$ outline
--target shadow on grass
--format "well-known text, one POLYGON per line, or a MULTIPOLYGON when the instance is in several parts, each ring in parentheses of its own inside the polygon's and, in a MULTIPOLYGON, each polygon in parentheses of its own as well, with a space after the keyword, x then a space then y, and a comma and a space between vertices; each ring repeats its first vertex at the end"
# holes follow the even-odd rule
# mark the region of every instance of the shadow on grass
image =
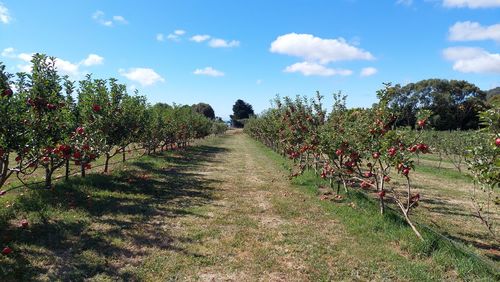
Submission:
POLYGON ((201 216, 191 211, 193 207, 206 205, 212 201, 214 180, 196 171, 204 165, 211 165, 215 163, 214 156, 224 153, 225 149, 209 146, 196 146, 186 150, 162 153, 155 156, 146 157, 124 165, 123 169, 111 175, 97 174, 88 175, 85 179, 76 178, 64 183, 57 184, 54 190, 35 190, 17 198, 12 208, 0 213, 0 238, 2 247, 9 244, 15 251, 7 256, 0 256, 0 280, 35 280, 41 277, 51 280, 81 280, 98 275, 105 277, 119 277, 125 280, 138 280, 134 273, 133 268, 140 265, 145 257, 155 250, 163 250, 185 253, 197 258, 203 255, 189 252, 181 247, 183 242, 191 242, 190 238, 181 237, 173 233, 163 219, 187 216, 201 216), (26 229, 17 226, 20 218, 28 218, 30 223, 26 229))

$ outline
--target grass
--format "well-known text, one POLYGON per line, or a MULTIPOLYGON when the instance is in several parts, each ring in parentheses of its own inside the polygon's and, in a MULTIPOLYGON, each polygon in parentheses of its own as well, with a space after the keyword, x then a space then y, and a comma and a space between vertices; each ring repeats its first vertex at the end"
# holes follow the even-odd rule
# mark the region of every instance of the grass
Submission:
POLYGON ((0 242, 13 248, 14 252, 8 256, 0 255, 0 280, 109 281, 231 280, 302 281, 354 280, 436 281, 441 280, 498 280, 491 267, 432 233, 425 231, 426 243, 420 243, 401 219, 392 212, 382 217, 376 212, 377 206, 363 194, 355 193, 335 203, 318 199, 316 178, 309 174, 296 179, 292 185, 287 177, 286 160, 243 134, 232 133, 227 136, 208 139, 185 151, 169 152, 141 158, 116 166, 111 175, 91 174, 85 179, 77 178, 58 183, 53 191, 38 189, 21 191, 16 195, 0 198, 0 242), (24 217, 30 222, 27 228, 18 227, 18 223, 24 217))
MULTIPOLYGON (((373 244, 368 244, 366 252, 375 255, 381 252, 377 247, 382 242, 390 242, 413 259, 431 259, 436 268, 453 278, 453 274, 464 280, 493 279, 495 270, 498 274, 498 264, 475 254, 473 248, 468 247, 447 238, 428 227, 420 225, 421 232, 425 238, 425 242, 420 242, 399 215, 393 211, 389 211, 385 216, 380 216, 378 212, 378 203, 361 192, 351 190, 341 204, 333 204, 329 201, 324 201, 323 206, 330 212, 337 215, 347 229, 359 239, 364 241, 369 240, 373 244), (345 204, 346 199, 350 204, 345 204)), ((310 195, 318 195, 318 187, 327 184, 311 172, 307 172, 294 180, 294 184, 298 186, 310 195)), ((285 169, 290 168, 290 162, 259 144, 265 152, 285 169)), ((452 171, 447 173, 437 174, 439 177, 456 179, 456 172, 452 171)), ((416 170, 426 175, 433 170, 420 165, 416 170)), ((411 280, 423 278, 418 272, 414 272, 408 276, 411 280)), ((458 228, 463 231, 468 228, 461 225, 457 226, 455 221, 455 232, 458 228)), ((470 182, 469 178, 461 175, 460 180, 470 182)), ((466 223, 474 225, 474 221, 466 223)), ((406 266, 402 266, 406 269, 412 269, 406 266)))
POLYGON ((0 199, 0 205, 6 206, 0 210, 0 226, 4 227, 0 232, 2 243, 14 249, 14 254, 1 257, 0 275, 8 280, 30 280, 34 279, 51 280, 78 280, 96 275, 137 280, 137 275, 127 268, 121 269, 123 264, 139 265, 140 261, 134 262, 146 248, 170 248, 169 242, 175 239, 167 230, 158 230, 150 221, 159 217, 176 217, 188 214, 187 210, 174 208, 168 204, 183 198, 185 207, 201 204, 210 199, 210 189, 206 189, 206 182, 200 183, 194 175, 184 171, 196 166, 207 157, 216 152, 216 148, 201 146, 188 151, 179 153, 173 152, 160 157, 145 157, 122 165, 110 175, 92 174, 84 179, 74 178, 67 182, 57 183, 53 192, 40 187, 30 190, 23 189, 19 194, 0 199), (28 219, 29 227, 25 229, 18 226, 20 219, 28 219), (168 170, 166 166, 173 166, 175 170, 168 170))

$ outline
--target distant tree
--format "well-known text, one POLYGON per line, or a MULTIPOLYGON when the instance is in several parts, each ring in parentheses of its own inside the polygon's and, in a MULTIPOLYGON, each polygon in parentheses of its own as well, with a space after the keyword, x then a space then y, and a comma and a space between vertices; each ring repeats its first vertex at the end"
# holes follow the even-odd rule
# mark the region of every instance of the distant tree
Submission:
POLYGON ((468 129, 476 129, 479 125, 478 112, 484 109, 486 104, 486 93, 473 84, 466 81, 435 79, 428 79, 402 86, 398 84, 389 89, 392 93, 391 99, 389 103, 390 107, 399 113, 400 118, 397 122, 397 126, 409 126, 414 127, 417 121, 416 115, 421 110, 431 110, 433 113, 429 120, 432 126, 439 130, 468 129))
POLYGON ((489 104, 492 105, 500 106, 500 87, 497 87, 487 91, 487 99, 489 104))
POLYGON ((213 109, 210 104, 204 103, 200 103, 192 105, 193 110, 198 113, 199 113, 212 120, 215 119, 215 114, 213 109))
POLYGON ((233 106, 233 115, 230 116, 232 126, 235 127, 240 128, 244 126, 244 121, 250 117, 254 115, 253 106, 240 99, 238 99, 233 106))

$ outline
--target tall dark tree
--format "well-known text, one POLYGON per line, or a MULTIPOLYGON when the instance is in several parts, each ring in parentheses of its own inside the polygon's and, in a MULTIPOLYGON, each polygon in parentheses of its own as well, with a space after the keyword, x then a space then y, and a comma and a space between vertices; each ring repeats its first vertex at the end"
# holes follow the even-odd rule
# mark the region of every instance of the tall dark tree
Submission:
POLYGON ((233 106, 233 115, 230 116, 232 126, 235 127, 240 128, 244 126, 244 121, 250 117, 254 115, 253 106, 240 99, 238 99, 233 106))
POLYGON ((400 118, 397 123, 398 126, 415 126, 417 112, 424 109, 430 110, 434 113, 430 118, 431 125, 439 130, 468 129, 473 129, 479 127, 479 121, 477 116, 478 112, 485 108, 486 100, 486 93, 473 84, 466 81, 435 79, 428 79, 402 86, 398 84, 390 88, 392 95, 390 102, 390 106, 399 113, 400 118))
POLYGON ((210 119, 215 119, 215 114, 213 109, 210 104, 204 103, 200 103, 192 105, 193 110, 196 112, 201 114, 210 119))

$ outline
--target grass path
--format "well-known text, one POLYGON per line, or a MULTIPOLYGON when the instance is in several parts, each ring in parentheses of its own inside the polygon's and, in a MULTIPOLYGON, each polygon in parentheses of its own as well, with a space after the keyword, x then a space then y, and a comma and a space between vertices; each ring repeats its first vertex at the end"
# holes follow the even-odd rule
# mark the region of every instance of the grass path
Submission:
POLYGON ((422 281, 446 279, 456 280, 460 273, 450 266, 428 257, 412 256, 404 245, 405 241, 414 239, 406 226, 371 213, 369 206, 363 206, 363 201, 340 201, 335 204, 319 200, 316 192, 303 190, 291 184, 286 171, 280 164, 280 158, 240 132, 232 132, 224 137, 213 138, 184 152, 171 152, 155 157, 146 157, 124 165, 111 175, 94 174, 84 180, 78 179, 58 185, 55 192, 45 191, 32 191, 15 199, 1 198, 0 204, 9 206, 0 216, 0 226, 10 226, 5 230, 0 230, 2 243, 13 246, 14 254, 0 257, 0 272, 6 280, 34 280, 144 281, 314 281, 337 280, 415 280, 422 281), (17 224, 24 217, 31 223, 27 229, 18 228, 17 224), (392 227, 391 232, 384 232, 385 225, 392 227), (400 237, 411 238, 400 241, 400 237))

